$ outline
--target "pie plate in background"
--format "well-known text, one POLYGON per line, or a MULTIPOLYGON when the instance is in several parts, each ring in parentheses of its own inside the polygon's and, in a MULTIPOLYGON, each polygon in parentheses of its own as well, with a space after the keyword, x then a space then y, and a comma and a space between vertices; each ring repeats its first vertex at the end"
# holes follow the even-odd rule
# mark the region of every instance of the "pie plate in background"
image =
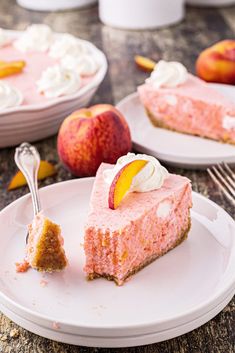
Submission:
MULTIPOLYGON (((226 162, 231 164, 235 163, 235 146, 195 136, 180 133, 153 126, 146 114, 145 110, 140 101, 137 92, 129 95, 118 103, 117 107, 124 115, 130 127, 134 149, 142 153, 150 154, 163 161, 167 164, 179 167, 194 169, 204 169, 217 163, 226 162)), ((221 84, 209 83, 212 87, 228 97, 235 103, 235 86, 221 84)))
MULTIPOLYGON (((26 105, 10 108, 0 112, 0 148, 13 146, 25 141, 31 142, 48 137, 57 133, 60 125, 66 116, 70 114, 75 110, 87 106, 101 83, 102 82, 107 71, 107 59, 103 52, 93 45, 91 42, 85 41, 89 48, 96 58, 100 65, 99 69, 90 82, 73 94, 52 99, 38 104, 26 105)), ((19 37, 22 32, 21 31, 6 31, 14 38, 19 37)), ((61 36, 57 33, 57 37, 61 36)))
POLYGON ((84 225, 87 216, 88 206, 94 178, 84 178, 55 184, 41 189, 40 194, 44 211, 49 218, 61 225, 64 238, 64 245, 70 264, 64 272, 44 275, 33 270, 18 275, 15 271, 15 262, 23 259, 27 226, 32 218, 32 208, 30 194, 15 201, 0 212, 0 222, 2 226, 0 237, 0 310, 18 324, 32 332, 54 340, 73 344, 98 347, 122 347, 148 344, 172 338, 193 330, 208 321, 220 312, 232 298, 235 292, 235 222, 222 208, 197 193, 193 193, 192 226, 187 239, 183 243, 136 274, 121 287, 104 279, 86 281, 83 269, 85 259, 83 247, 84 225), (47 281, 47 285, 42 287, 40 281, 47 281))

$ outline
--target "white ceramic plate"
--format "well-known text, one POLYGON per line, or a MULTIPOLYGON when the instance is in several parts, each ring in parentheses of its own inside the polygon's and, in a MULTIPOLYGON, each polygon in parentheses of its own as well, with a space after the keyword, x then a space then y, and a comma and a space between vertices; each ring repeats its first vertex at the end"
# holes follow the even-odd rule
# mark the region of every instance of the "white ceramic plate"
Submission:
MULTIPOLYGON (((87 106, 102 81, 103 80, 107 70, 107 61, 104 53, 94 46, 92 43, 85 41, 89 47, 91 51, 96 57, 100 65, 99 69, 91 81, 76 93, 71 95, 60 97, 40 103, 32 105, 24 105, 17 107, 9 108, 0 112, 0 148, 16 145, 26 140, 32 142, 52 135, 56 133, 64 118, 77 109, 87 106), (46 127, 49 122, 50 128, 46 127)), ((22 32, 18 31, 6 31, 13 37, 19 37, 22 32)), ((58 38, 61 34, 57 34, 58 38)))
POLYGON ((43 205, 46 215, 62 226, 66 251, 70 265, 64 272, 51 275, 44 275, 32 270, 25 274, 16 274, 14 263, 23 257, 27 224, 31 221, 32 213, 29 194, 16 201, 0 212, 1 231, 0 236, 0 301, 2 310, 18 323, 30 330, 46 337, 70 343, 97 346, 128 346, 155 342, 182 334, 199 326, 213 317, 228 303, 235 291, 235 223, 227 213, 214 203, 195 193, 193 194, 192 227, 188 239, 178 247, 142 270, 123 286, 119 287, 103 279, 87 282, 82 269, 84 264, 83 241, 83 228, 94 178, 88 178, 55 184, 40 190, 43 205), (41 278, 49 282, 45 288, 40 285, 41 278), (59 330, 53 329, 53 322, 59 323, 59 330))
POLYGON ((180 325, 168 330, 165 330, 143 335, 116 337, 108 337, 84 336, 82 335, 65 333, 60 330, 56 330, 39 325, 31 321, 27 320, 11 311, 6 307, 0 304, 0 310, 13 321, 24 328, 34 333, 53 340, 65 343, 95 347, 127 347, 143 345, 160 342, 166 340, 182 335, 202 325, 217 315, 230 301, 234 294, 233 290, 221 303, 212 310, 196 319, 188 322, 186 324, 180 325))
MULTIPOLYGON (((235 163, 235 146, 214 141, 198 137, 170 131, 165 129, 154 127, 147 116, 143 107, 138 97, 138 93, 133 93, 122 100, 117 104, 117 108, 123 113, 130 127, 131 131, 132 139, 135 149, 143 153, 150 154, 167 163, 168 164, 186 168, 203 169, 211 165, 225 161, 229 163, 235 163)), ((232 86, 220 84, 210 84, 215 88, 235 102, 235 86, 232 86)))

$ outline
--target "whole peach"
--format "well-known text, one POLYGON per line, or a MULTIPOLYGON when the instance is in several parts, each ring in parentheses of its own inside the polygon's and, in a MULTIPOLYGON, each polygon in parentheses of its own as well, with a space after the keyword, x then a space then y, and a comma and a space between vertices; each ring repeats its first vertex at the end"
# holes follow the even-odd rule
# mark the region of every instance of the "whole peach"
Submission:
POLYGON ((198 58, 196 62, 196 71, 199 77, 207 81, 223 83, 228 84, 235 84, 235 40, 223 40, 208 48, 201 53, 198 58))
POLYGON ((94 176, 99 166, 102 162, 115 163, 118 158, 131 150, 131 139, 129 127, 123 115, 115 108, 111 105, 105 104, 101 104, 78 110, 65 119, 60 128, 58 136, 57 145, 58 153, 60 158, 63 163, 74 175, 82 177, 87 176, 94 176))

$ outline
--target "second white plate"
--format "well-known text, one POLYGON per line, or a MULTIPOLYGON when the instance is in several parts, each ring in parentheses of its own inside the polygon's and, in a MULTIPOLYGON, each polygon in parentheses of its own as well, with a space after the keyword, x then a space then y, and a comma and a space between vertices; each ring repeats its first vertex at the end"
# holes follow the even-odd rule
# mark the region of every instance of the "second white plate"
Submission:
MULTIPOLYGON (((204 169, 211 165, 222 162, 235 163, 235 146, 214 141, 198 137, 170 131, 165 129, 154 127, 147 116, 143 107, 140 101, 137 93, 133 93, 122 100, 117 104, 117 108, 123 113, 130 127, 134 148, 142 153, 150 154, 167 163, 167 164, 185 168, 198 169, 204 169)), ((213 87, 229 97, 235 102, 235 87, 233 86, 218 84, 211 84, 213 87)))

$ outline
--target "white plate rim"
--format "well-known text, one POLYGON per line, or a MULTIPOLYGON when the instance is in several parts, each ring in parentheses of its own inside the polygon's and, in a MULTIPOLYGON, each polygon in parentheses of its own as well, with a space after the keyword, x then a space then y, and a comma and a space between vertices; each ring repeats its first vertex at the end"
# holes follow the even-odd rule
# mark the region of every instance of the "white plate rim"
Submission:
POLYGON ((0 308, 4 314, 19 325, 28 330, 43 337, 65 343, 85 346, 94 347, 113 348, 130 347, 161 342, 187 333, 199 327, 207 322, 217 315, 231 300, 235 292, 233 291, 227 295, 225 299, 212 309, 203 315, 181 325, 168 329, 144 334, 127 336, 111 336, 107 337, 99 336, 92 336, 69 333, 64 332, 60 330, 54 330, 51 328, 47 328, 20 316, 16 313, 5 307, 4 305, 0 304, 0 308), (26 328, 25 322, 30 325, 26 328), (32 325, 37 327, 32 330, 32 325), (23 318, 23 324, 21 323, 23 318))
MULTIPOLYGON (((87 44, 90 49, 98 56, 101 64, 101 67, 95 75, 92 81, 80 89, 76 93, 66 96, 59 97, 55 99, 46 102, 34 104, 18 106, 16 107, 8 108, 0 112, 0 120, 1 116, 5 116, 14 113, 41 111, 57 105, 61 103, 70 102, 77 99, 81 97, 89 91, 93 89, 99 85, 102 81, 107 71, 108 66, 107 59, 104 53, 99 49, 92 43, 83 39, 78 38, 82 41, 87 44)), ((11 37, 18 37, 25 31, 5 30, 11 37)), ((55 35, 58 36, 62 35, 63 33, 54 32, 55 35)))

